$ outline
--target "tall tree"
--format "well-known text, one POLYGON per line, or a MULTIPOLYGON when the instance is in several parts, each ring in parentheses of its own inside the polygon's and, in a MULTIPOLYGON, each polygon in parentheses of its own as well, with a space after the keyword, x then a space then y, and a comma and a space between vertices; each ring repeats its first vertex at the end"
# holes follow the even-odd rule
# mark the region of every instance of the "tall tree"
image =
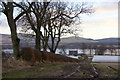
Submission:
POLYGON ((39 37, 41 38, 43 45, 42 45, 45 51, 47 47, 48 48, 49 48, 51 52, 55 53, 56 50, 60 41, 62 35, 66 33, 70 33, 73 34, 73 31, 70 29, 68 28, 73 24, 75 24, 75 22, 79 21, 80 17, 79 15, 85 13, 91 13, 92 11, 92 9, 88 7, 86 7, 86 4, 80 4, 80 6, 74 8, 67 3, 63 2, 36 2, 38 3, 34 3, 31 10, 32 10, 32 13, 30 14, 26 14, 26 18, 31 27, 30 29, 32 29, 36 34, 36 45, 38 45, 40 41, 39 42, 39 37), (37 38, 37 31, 39 36, 37 38), (50 40, 51 44, 48 43, 50 40))
POLYGON ((18 19, 22 16, 23 16, 24 13, 25 13, 25 11, 18 14, 16 17, 14 16, 14 7, 17 7, 14 5, 15 2, 1 2, 1 12, 4 13, 6 16, 7 17, 8 24, 10 28, 10 31, 11 31, 11 39, 12 39, 12 44, 13 44, 13 53, 17 60, 19 58, 19 47, 20 47, 20 39, 18 38, 18 36, 17 36, 17 26, 16 23, 18 19), (15 18, 14 18, 15 17, 15 18))
POLYGON ((13 3, 11 2, 6 2, 8 3, 2 2, 4 6, 3 13, 6 15, 9 27, 10 27, 11 33, 11 37, 13 45, 13 52, 17 59, 19 55, 19 46, 20 40, 17 36, 16 22, 15 21, 13 17, 14 17, 13 14, 14 6, 13 8, 13 3))
POLYGON ((69 8, 69 4, 64 2, 57 2, 55 3, 50 3, 52 4, 48 6, 48 10, 46 16, 47 16, 46 20, 47 24, 48 27, 44 27, 51 39, 50 38, 51 42, 51 45, 47 48, 49 48, 51 52, 55 53, 56 50, 60 41, 61 41, 61 36, 66 33, 70 33, 72 34, 74 33, 73 30, 69 29, 69 27, 76 23, 78 20, 79 22, 80 16, 78 15, 85 13, 92 13, 92 9, 91 9, 87 7, 84 7, 87 5, 83 3, 79 6, 76 6, 76 8, 70 7, 69 8))
POLYGON ((35 42, 35 48, 40 50, 41 48, 41 38, 42 34, 41 29, 43 22, 44 16, 46 12, 46 9, 49 4, 49 2, 38 2, 28 3, 30 2, 26 3, 22 2, 20 6, 20 4, 15 4, 24 11, 27 9, 25 8, 29 6, 26 5, 31 5, 32 3, 32 6, 30 12, 28 12, 25 14, 26 15, 22 17, 21 20, 18 21, 28 20, 26 21, 28 22, 25 23, 25 25, 29 26, 28 25, 28 24, 27 25, 26 23, 28 23, 29 23, 30 27, 31 26, 30 30, 31 28, 35 33, 36 34, 35 37, 36 35, 35 42))

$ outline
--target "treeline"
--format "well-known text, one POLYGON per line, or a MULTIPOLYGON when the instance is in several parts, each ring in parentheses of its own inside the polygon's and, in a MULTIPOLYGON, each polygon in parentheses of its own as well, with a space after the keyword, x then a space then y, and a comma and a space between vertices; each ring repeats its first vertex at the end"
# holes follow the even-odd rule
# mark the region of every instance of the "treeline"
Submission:
POLYGON ((114 52, 116 56, 118 52, 117 48, 118 50, 118 48, 113 47, 115 46, 102 44, 96 45, 88 45, 84 43, 81 45, 81 48, 83 52, 84 55, 85 53, 85 49, 88 49, 90 53, 91 56, 93 50, 95 50, 95 55, 104 55, 104 53, 108 50, 109 51, 111 55, 112 55, 114 52))
POLYGON ((78 45, 80 46, 76 48, 75 47, 69 48, 65 45, 63 45, 59 46, 60 51, 61 49, 61 54, 66 54, 66 50, 69 49, 81 49, 82 50, 82 54, 87 54, 89 52, 90 57, 93 53, 94 51, 95 53, 95 55, 103 55, 107 52, 109 51, 109 54, 113 55, 120 55, 118 54, 120 50, 120 49, 115 47, 112 45, 98 44, 100 45, 92 45, 84 43, 80 44, 82 45, 78 45), (114 53, 115 54, 113 54, 113 53, 114 53))
POLYGON ((69 28, 73 25, 80 23, 80 19, 81 14, 89 14, 93 12, 92 8, 88 5, 85 3, 81 3, 73 5, 66 2, 54 2, 50 1, 36 2, 14 2, 16 1, 10 2, 6 1, 4 2, 0 2, 0 12, 4 13, 6 16, 7 20, 11 33, 11 37, 13 48, 13 53, 17 60, 19 57, 20 39, 18 38, 17 31, 18 27, 20 27, 21 31, 25 33, 30 34, 33 36, 35 36, 35 48, 41 50, 41 48, 43 48, 45 52, 47 48, 52 52, 55 53, 56 50, 58 46, 61 39, 61 36, 67 33, 71 34, 75 34, 76 36, 76 32, 74 32, 78 30, 71 28, 69 28), (49 39, 51 42, 51 44, 48 43, 49 39), (42 42, 42 46, 41 44, 42 42))

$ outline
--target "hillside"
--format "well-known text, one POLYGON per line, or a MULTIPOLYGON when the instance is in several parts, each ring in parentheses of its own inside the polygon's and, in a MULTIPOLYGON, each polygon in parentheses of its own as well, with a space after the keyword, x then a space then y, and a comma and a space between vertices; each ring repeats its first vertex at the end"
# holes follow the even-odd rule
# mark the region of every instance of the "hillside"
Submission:
POLYGON ((74 37, 62 38, 61 41, 63 43, 94 43, 99 42, 92 39, 89 39, 80 37, 76 37, 72 36, 74 37))
MULTIPOLYGON (((73 48, 71 47, 79 48, 81 44, 81 43, 92 44, 96 44, 94 45, 99 44, 104 44, 111 45, 109 44, 113 45, 117 45, 119 40, 120 40, 120 38, 110 38, 98 39, 96 40, 79 37, 77 37, 71 36, 73 37, 62 38, 60 44, 58 45, 65 45, 66 47, 73 48)), ((18 37, 21 39, 20 44, 23 46, 34 46, 34 42, 35 38, 31 36, 30 35, 26 37, 25 35, 18 34, 18 37)), ((11 40, 11 36, 7 34, 0 34, 1 37, 2 35, 2 44, 1 43, 0 41, 0 45, 7 45, 12 45, 11 40)), ((49 45, 50 43, 52 41, 49 41, 49 45)))
POLYGON ((116 42, 120 41, 120 38, 106 38, 102 39, 95 40, 97 41, 103 43, 101 42, 105 43, 108 42, 106 43, 116 42))

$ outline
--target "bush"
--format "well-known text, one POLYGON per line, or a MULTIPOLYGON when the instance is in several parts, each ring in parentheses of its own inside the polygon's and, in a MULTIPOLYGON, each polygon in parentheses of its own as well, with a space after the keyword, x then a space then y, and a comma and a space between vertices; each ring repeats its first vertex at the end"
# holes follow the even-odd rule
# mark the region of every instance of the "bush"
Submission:
POLYGON ((42 62, 42 54, 38 49, 34 49, 34 53, 35 61, 42 62))
POLYGON ((55 62, 55 58, 57 56, 53 53, 52 53, 45 51, 41 51, 43 59, 43 60, 53 62, 55 62))
POLYGON ((20 52, 20 56, 21 56, 23 60, 30 61, 34 63, 35 61, 34 52, 32 48, 30 47, 23 47, 21 51, 20 52))
POLYGON ((20 53, 21 57, 22 55, 23 60, 24 60, 35 63, 36 61, 41 62, 45 61, 54 62, 79 62, 79 60, 67 57, 59 54, 55 54, 50 52, 44 51, 40 51, 36 49, 33 50, 31 47, 26 47, 22 48, 22 49, 20 53))

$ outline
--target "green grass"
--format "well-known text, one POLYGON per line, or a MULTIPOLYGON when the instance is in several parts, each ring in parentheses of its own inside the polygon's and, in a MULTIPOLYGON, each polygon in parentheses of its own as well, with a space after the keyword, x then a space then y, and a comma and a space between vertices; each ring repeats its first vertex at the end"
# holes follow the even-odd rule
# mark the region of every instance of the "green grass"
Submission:
POLYGON ((34 74, 34 72, 23 72, 20 74, 9 74, 2 77, 3 78, 25 78, 26 77, 34 74))
POLYGON ((63 64, 53 64, 48 66, 44 66, 42 67, 42 70, 40 69, 40 70, 37 70, 35 69, 35 71, 23 72, 16 70, 14 72, 11 72, 11 74, 9 73, 9 74, 6 74, 2 76, 3 78, 26 78, 26 77, 29 77, 34 75, 44 75, 46 72, 49 72, 51 70, 55 69, 55 68, 59 68, 63 66, 63 64), (13 75, 12 73, 14 73, 13 75), (16 74, 15 74, 16 73, 16 74))

